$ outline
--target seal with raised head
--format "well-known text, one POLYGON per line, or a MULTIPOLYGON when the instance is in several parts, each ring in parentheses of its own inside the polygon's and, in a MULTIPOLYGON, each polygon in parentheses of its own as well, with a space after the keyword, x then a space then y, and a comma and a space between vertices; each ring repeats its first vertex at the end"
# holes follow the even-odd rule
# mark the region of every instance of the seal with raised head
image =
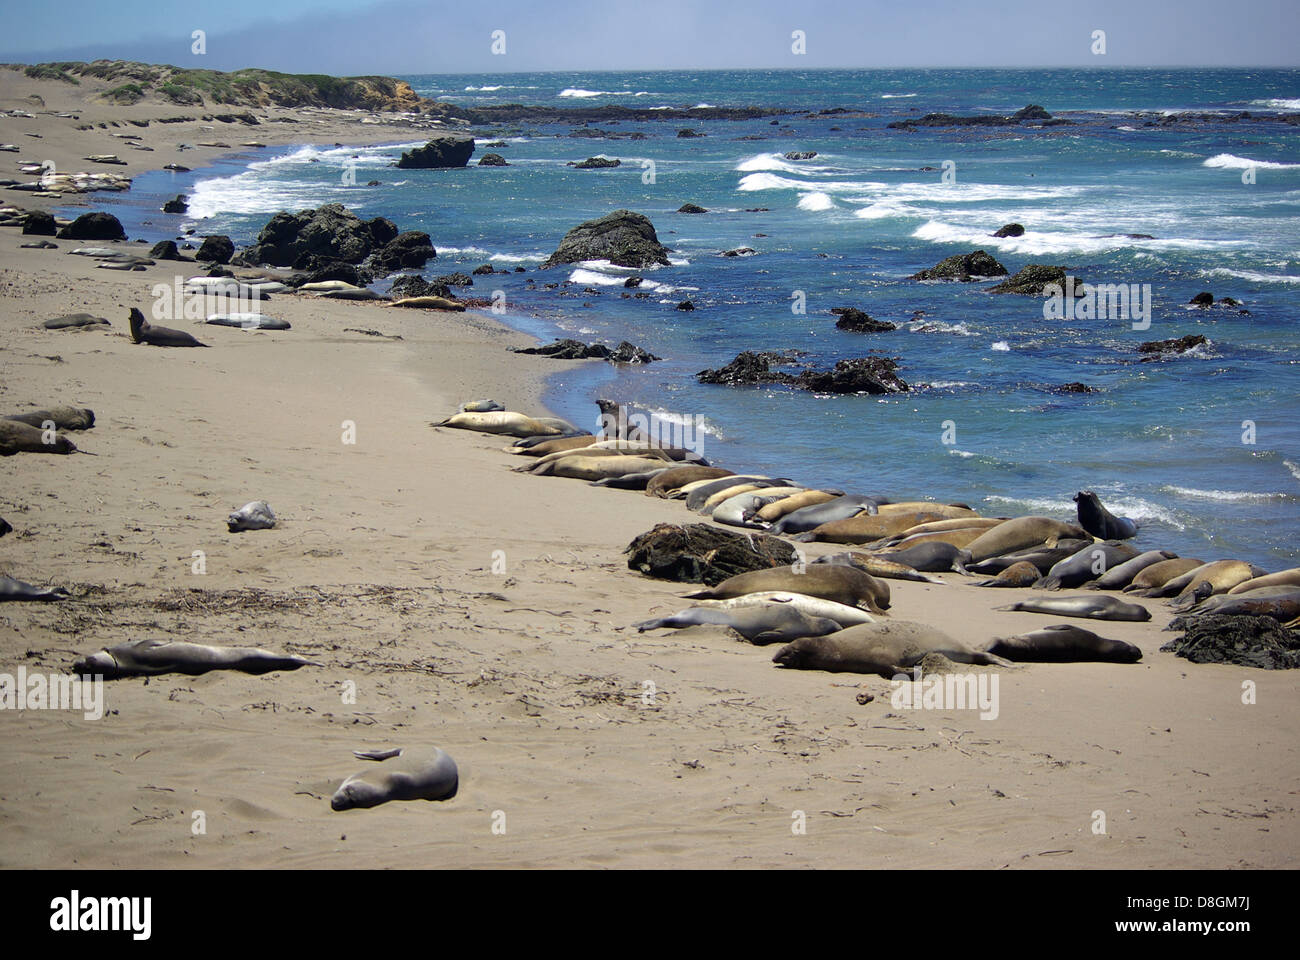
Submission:
POLYGON ((1146 622, 1151 620, 1151 613, 1142 605, 1126 603, 1112 596, 1091 595, 1067 597, 1032 597, 996 609, 1002 611, 1019 611, 1052 615, 1118 621, 1146 622))
MULTIPOLYGON (((67 599, 69 594, 61 588, 41 588, 5 575, 0 575, 0 602, 15 601, 37 601, 46 602, 67 599)), ((8 525, 0 519, 0 525, 9 529, 8 525)))
POLYGON ((415 748, 401 748, 379 751, 353 751, 356 758, 380 762, 379 766, 348 777, 331 797, 331 808, 336 811, 358 808, 370 808, 393 800, 422 800, 437 801, 451 799, 459 789, 459 771, 453 759, 444 751, 436 747, 415 748))
POLYGON ((756 645, 790 641, 803 636, 819 636, 840 630, 842 625, 833 619, 809 616, 787 603, 770 602, 730 609, 714 607, 692 607, 666 617, 644 621, 635 625, 639 632, 663 628, 682 628, 700 625, 716 625, 728 627, 756 645))
POLYGON ((208 346, 186 332, 169 328, 151 325, 138 308, 131 308, 129 323, 133 343, 167 347, 204 347, 208 346))
POLYGON ((1025 634, 995 640, 986 648, 989 652, 1012 661, 1039 662, 1103 662, 1134 663, 1141 659, 1142 651, 1135 645, 1122 641, 1108 639, 1073 625, 1059 624, 1025 634))
POLYGON ((905 621, 894 621, 858 625, 826 636, 801 638, 781 648, 773 657, 774 662, 785 668, 877 674, 888 679, 907 672, 929 654, 939 653, 953 662, 1010 666, 1009 662, 998 655, 975 649, 925 624, 905 621))
POLYGON ((599 421, 603 437, 613 439, 651 441, 651 437, 630 421, 630 417, 625 406, 609 399, 597 399, 596 403, 600 412, 599 421))
POLYGON ((877 613, 882 612, 890 607, 890 591, 887 584, 853 567, 833 565, 792 565, 747 572, 733 576, 711 588, 687 595, 687 599, 724 599, 751 593, 771 591, 789 591, 863 607, 877 613))
POLYGON ((1091 535, 1103 540, 1118 540, 1129 539, 1137 535, 1138 524, 1130 518, 1118 518, 1111 514, 1092 491, 1079 491, 1073 498, 1077 505, 1077 513, 1079 524, 1091 535))
POLYGON ((269 505, 264 501, 259 500, 247 503, 237 511, 230 513, 227 520, 229 532, 239 532, 247 530, 268 529, 273 528, 276 523, 276 518, 269 505))
POLYGON ((73 671, 82 675, 102 675, 107 679, 175 673, 199 675, 215 670, 227 669, 258 675, 278 670, 295 670, 305 666, 321 665, 295 656, 277 654, 260 648, 242 647, 223 647, 169 640, 145 639, 123 643, 83 657, 74 662, 73 671))
POLYGON ((1077 587, 1096 579, 1113 566, 1121 564, 1137 555, 1137 551, 1120 541, 1110 541, 1103 543, 1095 543, 1083 548, 1073 555, 1058 562, 1033 586, 1038 589, 1052 590, 1077 587))

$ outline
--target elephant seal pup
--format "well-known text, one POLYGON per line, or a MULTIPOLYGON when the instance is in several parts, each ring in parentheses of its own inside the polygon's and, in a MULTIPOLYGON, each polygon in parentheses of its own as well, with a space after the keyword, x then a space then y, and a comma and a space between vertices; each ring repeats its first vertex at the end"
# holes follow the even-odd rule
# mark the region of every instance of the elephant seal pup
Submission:
POLYGON ((938 653, 955 662, 988 665, 1011 666, 1008 661, 997 655, 974 649, 925 624, 903 621, 859 625, 826 636, 801 638, 781 648, 773 657, 774 662, 785 668, 876 674, 888 678, 906 673, 928 654, 938 653))
POLYGON ((968 573, 964 566, 970 559, 969 552, 945 542, 925 542, 903 550, 893 550, 878 555, 890 561, 907 565, 919 571, 936 573, 952 571, 963 574, 968 573))
POLYGON ((1120 541, 1108 541, 1087 546, 1071 556, 1058 562, 1035 584, 1033 588, 1053 590, 1078 587, 1101 576, 1105 571, 1136 556, 1138 551, 1120 541))
POLYGON ((673 468, 656 478, 646 489, 646 495, 662 498, 671 498, 676 491, 687 484, 703 480, 714 480, 734 475, 732 471, 721 468, 690 465, 673 468))
POLYGON ((880 501, 873 497, 861 495, 845 495, 822 503, 801 508, 784 516, 774 523, 769 532, 776 534, 796 534, 809 532, 825 524, 864 514, 873 515, 877 513, 880 501))
POLYGON ((542 436, 557 437, 563 432, 559 429, 542 423, 521 413, 509 411, 495 411, 483 413, 470 412, 460 413, 431 425, 437 427, 448 427, 498 435, 508 435, 520 437, 542 436))
POLYGON ((498 401, 490 399, 480 399, 482 400, 471 401, 461 404, 459 412, 492 412, 505 411, 505 406, 498 401))
POLYGON ((993 588, 1031 587, 1039 581, 1041 576, 1038 567, 1027 561, 1021 561, 1011 565, 999 573, 997 577, 976 582, 973 586, 993 588))
POLYGON ((811 618, 826 618, 834 621, 843 627, 875 622, 875 618, 870 613, 858 607, 804 594, 781 591, 764 591, 726 599, 714 600, 696 600, 695 607, 730 610, 751 606, 765 606, 772 603, 786 604, 811 618))
POLYGON ((1028 598, 1009 605, 996 608, 1001 611, 1017 611, 1084 618, 1123 621, 1146 622, 1151 620, 1151 614, 1144 606, 1123 602, 1112 596, 1095 596, 1088 596, 1028 598))
POLYGON ((805 636, 819 636, 839 631, 843 627, 836 621, 828 618, 808 616, 786 603, 770 602, 763 604, 727 609, 712 607, 692 607, 667 617, 644 621, 635 625, 639 632, 663 628, 682 628, 700 625, 716 625, 728 627, 756 645, 790 641, 805 636))
POLYGON ((1169 559, 1176 559, 1176 555, 1169 551, 1151 550, 1140 554, 1127 561, 1109 569, 1098 579, 1086 584, 1084 589, 1118 590, 1128 585, 1136 575, 1146 568, 1169 559))
POLYGON ((1176 558, 1156 563, 1140 571, 1127 586, 1123 587, 1123 592, 1136 594, 1140 596, 1145 595, 1146 591, 1156 589, 1173 579, 1204 565, 1204 561, 1193 558, 1176 558))
POLYGON ((1068 538, 1090 540, 1090 535, 1081 527, 1040 516, 1026 516, 1008 520, 991 529, 970 544, 968 548, 975 562, 1040 545, 1053 546, 1057 541, 1068 538))
POLYGON ((276 518, 268 504, 261 500, 247 503, 237 511, 230 513, 227 520, 229 532, 239 532, 247 530, 268 529, 273 528, 276 523, 276 518))
POLYGON ((321 665, 292 655, 282 655, 258 648, 213 646, 177 641, 148 639, 126 642, 78 659, 73 666, 74 672, 83 675, 101 675, 106 679, 176 673, 199 675, 215 670, 227 669, 253 674, 263 674, 278 670, 293 670, 310 665, 321 665))
POLYGON ((95 421, 95 413, 88 408, 61 406, 47 409, 41 409, 15 414, 5 415, 4 419, 18 422, 42 429, 47 421, 52 422, 58 430, 85 430, 93 428, 95 421))
POLYGON ((170 328, 151 326, 138 308, 131 308, 129 324, 133 343, 167 347, 208 347, 188 333, 170 328))
POLYGON ((356 758, 382 762, 380 766, 348 777, 331 797, 331 808, 336 811, 358 808, 370 808, 392 800, 448 800, 456 795, 459 785, 459 771, 453 759, 437 746, 416 748, 401 748, 383 751, 353 751, 356 758))
POLYGON ((1103 540, 1118 540, 1129 539, 1137 535, 1138 524, 1130 518, 1117 518, 1110 513, 1092 491, 1079 491, 1073 498, 1077 505, 1077 513, 1079 524, 1091 535, 1103 540))
POLYGON ((0 419, 0 456, 7 456, 22 452, 65 454, 81 452, 66 436, 55 433, 47 438, 47 431, 18 421, 0 419))
POLYGON ((651 470, 640 473, 627 474, 617 477, 606 477, 594 481, 590 481, 589 485, 621 489, 644 490, 650 481, 670 468, 663 467, 658 469, 651 470))
POLYGON ((1233 587, 1227 591, 1229 595, 1233 595, 1253 591, 1263 587, 1284 586, 1293 586, 1300 587, 1300 567, 1294 567, 1275 573, 1262 575, 1243 582, 1233 587))
POLYGON ((1054 547, 1042 546, 1014 552, 975 563, 968 563, 968 573, 987 574, 1000 572, 1021 561, 1032 563, 1040 571, 1040 575, 1046 574, 1057 562, 1070 556, 1094 542, 1089 539, 1072 539, 1059 541, 1054 547))
POLYGON ((989 652, 1015 662, 1101 662, 1134 663, 1141 659, 1142 651, 1136 646, 1127 642, 1103 638, 1087 630, 1068 624, 1058 624, 1026 634, 995 640, 985 648, 989 652))
MULTIPOLYGON (((67 599, 69 595, 62 588, 44 589, 14 578, 0 575, 0 602, 17 601, 41 601, 46 602, 67 599)), ((3 526, 8 527, 4 522, 0 521, 3 526)))
POLYGON ((785 591, 801 593, 850 605, 862 606, 874 613, 884 612, 890 605, 890 592, 887 584, 855 568, 828 564, 824 565, 794 565, 747 572, 733 576, 714 587, 686 595, 688 599, 725 599, 751 593, 770 591, 785 591))
POLYGON ((822 556, 811 562, 819 564, 832 564, 850 566, 863 571, 875 577, 941 584, 946 584, 942 579, 930 576, 908 565, 880 555, 874 555, 858 552, 846 552, 822 556))

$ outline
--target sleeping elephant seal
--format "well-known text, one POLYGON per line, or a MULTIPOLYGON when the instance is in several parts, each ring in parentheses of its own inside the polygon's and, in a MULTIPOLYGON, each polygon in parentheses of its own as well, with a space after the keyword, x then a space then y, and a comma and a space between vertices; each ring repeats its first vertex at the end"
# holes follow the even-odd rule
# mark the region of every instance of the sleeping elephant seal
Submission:
POLYGON ((796 534, 809 532, 824 524, 853 517, 864 513, 870 515, 876 514, 881 501, 874 497, 848 494, 825 502, 800 508, 782 517, 773 524, 769 531, 775 534, 796 534))
POLYGON ((481 400, 471 401, 461 404, 459 412, 494 412, 505 411, 505 406, 498 401, 490 399, 483 399, 481 400))
POLYGON ((585 436, 528 438, 505 449, 510 454, 541 458, 555 453, 569 452, 592 447, 598 439, 593 436, 585 436))
POLYGON ((662 498, 671 498, 676 491, 688 484, 703 480, 714 480, 735 475, 732 471, 721 468, 690 465, 673 468, 656 478, 646 489, 646 495, 662 498))
POLYGON ((903 621, 863 624, 821 637, 798 639, 780 649, 773 657, 774 663, 786 668, 877 674, 888 679, 907 672, 928 654, 938 652, 953 662, 1009 666, 1008 661, 994 654, 974 649, 925 624, 903 621))
POLYGON ((950 571, 966 574, 965 564, 970 560, 969 552, 946 542, 931 541, 917 544, 904 550, 892 550, 880 555, 889 560, 908 565, 917 570, 927 572, 945 572, 950 571))
POLYGON ((635 473, 643 473, 658 469, 664 465, 664 461, 650 458, 619 455, 607 456, 594 456, 572 455, 543 464, 531 472, 535 475, 587 480, 591 481, 611 477, 619 477, 635 473))
POLYGON ((1176 555, 1168 551, 1151 550, 1143 553, 1106 571, 1100 578, 1085 585, 1085 589, 1118 590, 1128 585, 1142 570, 1168 559, 1176 559, 1176 555))
POLYGON ((976 582, 973 586, 994 588, 1032 587, 1040 580, 1040 572, 1037 566, 1027 561, 1021 561, 1011 565, 999 573, 997 577, 976 582))
POLYGON ((73 666, 74 672, 83 675, 101 675, 106 679, 136 676, 149 676, 175 672, 190 675, 200 675, 213 670, 228 669, 253 674, 263 674, 278 670, 295 670, 308 665, 320 665, 295 656, 276 654, 263 649, 247 647, 220 647, 177 641, 148 639, 127 642, 78 659, 73 666))
POLYGON ((1263 587, 1282 586, 1293 586, 1300 587, 1300 567, 1296 567, 1274 573, 1258 576, 1237 585, 1228 590, 1228 594, 1232 595, 1249 592, 1263 587))
POLYGON ((695 608, 707 607, 711 609, 732 610, 754 606, 765 606, 775 603, 787 605, 808 617, 816 619, 824 618, 835 621, 841 628, 876 621, 871 614, 859 607, 805 594, 785 591, 764 591, 725 599, 702 599, 696 601, 695 608))
POLYGON ((682 628, 699 625, 718 625, 728 627, 756 645, 790 641, 805 636, 820 636, 843 629, 838 622, 829 618, 808 616, 789 604, 776 601, 762 604, 732 608, 704 607, 692 607, 667 617, 644 621, 635 625, 639 632, 663 628, 682 628))
POLYGON ((1204 565, 1204 561, 1193 558, 1174 558, 1155 563, 1139 572, 1128 585, 1123 588, 1123 592, 1132 593, 1141 596, 1147 591, 1161 587, 1171 580, 1204 565))
POLYGON ((65 454, 81 452, 67 437, 54 431, 48 431, 14 420, 0 419, 0 456, 7 456, 22 452, 65 454))
POLYGON ((846 552, 838 554, 827 555, 814 559, 812 563, 844 565, 854 567, 876 577, 942 584, 946 584, 942 579, 930 576, 904 563, 896 562, 892 557, 856 552, 846 552))
POLYGON ((1220 594, 1211 596, 1194 606, 1188 615, 1197 616, 1208 614, 1234 616, 1243 615, 1270 617, 1284 624, 1300 615, 1300 587, 1279 585, 1260 588, 1243 594, 1220 594))
POLYGON ((46 409, 42 409, 7 415, 3 418, 42 429, 46 422, 52 422, 58 430, 87 430, 93 428, 95 421, 94 411, 87 408, 62 406, 46 409))
POLYGON ((943 519, 940 515, 932 513, 895 513, 870 515, 861 513, 855 516, 825 523, 794 538, 800 542, 821 542, 855 544, 867 544, 896 534, 917 524, 936 519, 943 519))
POLYGON ((1263 570, 1243 561, 1233 560, 1221 560, 1205 564, 1169 581, 1156 590, 1146 592, 1143 596, 1160 596, 1181 599, 1193 594, 1203 585, 1208 585, 1210 595, 1226 592, 1234 586, 1266 574, 1263 570))
POLYGON ((1135 557, 1138 551, 1119 541, 1111 541, 1104 543, 1095 543, 1085 547, 1071 556, 1058 562, 1035 584, 1033 588, 1053 590, 1078 587, 1101 576, 1110 568, 1135 557))
POLYGON ((765 485, 769 486, 786 485, 786 481, 774 480, 767 476, 745 474, 741 475, 730 474, 713 480, 706 480, 690 485, 690 490, 684 490, 686 507, 693 512, 700 510, 712 495, 723 490, 744 485, 765 485))
POLYGON ((687 595, 687 599, 723 599, 764 591, 786 591, 804 594, 850 605, 863 606, 873 612, 882 612, 890 606, 890 592, 887 584, 855 568, 828 564, 824 565, 796 565, 753 571, 736 575, 711 588, 687 595))
POLYGON ((129 323, 133 343, 168 347, 208 347, 188 333, 170 328, 153 326, 146 319, 138 308, 131 308, 129 323))
MULTIPOLYGON (((47 589, 40 588, 8 576, 0 576, 0 602, 13 601, 55 601, 69 598, 67 592, 61 588, 47 589)), ((0 520, 0 524, 8 525, 0 520)))
POLYGON ((1001 611, 1019 611, 1062 616, 1121 621, 1146 622, 1151 620, 1151 614, 1144 606, 1123 602, 1113 596, 1089 596, 1028 598, 1006 606, 995 608, 1001 611))
POLYGON ((638 473, 627 474, 617 477, 606 477, 594 481, 590 481, 590 485, 608 487, 619 489, 644 490, 650 481, 670 468, 665 467, 638 473))
POLYGON ((1041 545, 1054 546, 1057 541, 1068 538, 1089 540, 1089 534, 1079 526, 1040 516, 1025 516, 1008 520, 991 529, 969 544, 968 548, 975 562, 1041 545))
POLYGON ((276 518, 266 501, 259 501, 248 502, 237 511, 229 514, 227 520, 229 532, 239 532, 247 530, 270 529, 276 525, 276 518))
POLYGON ((1016 563, 1029 562, 1039 570, 1040 576, 1046 574, 1059 561, 1073 555, 1093 542, 1091 538, 1061 540, 1053 547, 1041 546, 1013 552, 976 563, 967 563, 967 573, 995 574, 1005 570, 1016 563))
POLYGON ((1104 638, 1084 629, 1068 624, 1059 624, 1029 633, 1007 638, 996 639, 986 648, 989 652, 1016 662, 1101 662, 1134 663, 1142 658, 1141 649, 1130 643, 1104 638))
POLYGON ((1079 524, 1091 535, 1103 540, 1118 540, 1129 539, 1137 535, 1138 524, 1130 518, 1117 518, 1110 513, 1092 491, 1079 491, 1073 498, 1077 505, 1077 513, 1079 524))
POLYGON ((431 425, 437 427, 448 427, 498 435, 509 435, 519 437, 542 436, 551 437, 561 436, 562 431, 521 413, 509 411, 480 412, 459 413, 449 418, 431 425))
POLYGON ((331 808, 336 811, 358 808, 369 808, 392 800, 448 800, 456 795, 459 785, 459 771, 453 759, 438 747, 424 747, 365 752, 353 751, 356 758, 382 762, 380 766, 348 777, 331 797, 331 808))
POLYGON ((791 513, 809 506, 814 506, 828 502, 844 495, 842 492, 822 489, 806 490, 765 506, 758 511, 755 519, 770 524, 791 513))

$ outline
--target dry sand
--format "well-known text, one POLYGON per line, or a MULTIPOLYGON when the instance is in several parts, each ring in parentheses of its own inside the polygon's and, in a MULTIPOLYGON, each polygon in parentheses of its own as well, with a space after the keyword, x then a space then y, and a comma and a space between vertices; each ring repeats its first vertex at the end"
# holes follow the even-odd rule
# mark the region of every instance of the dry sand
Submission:
MULTIPOLYGON (((0 230, 0 411, 66 402, 94 408, 98 426, 72 438, 95 457, 22 454, 0 460, 0 513, 15 529, 0 541, 0 573, 71 587, 81 597, 64 603, 0 605, 0 672, 68 670, 75 656, 128 640, 152 637, 271 647, 325 664, 258 677, 229 672, 109 682, 102 720, 63 710, 0 713, 0 865, 8 867, 1038 867, 1289 867, 1297 857, 1297 673, 1195 665, 1159 650, 1168 611, 1153 601, 1151 624, 1075 622, 1143 648, 1143 663, 1044 665, 999 670, 1001 713, 893 710, 885 679, 777 669, 770 654, 714 627, 637 635, 630 623, 685 607, 690 586, 649 580, 626 569, 623 546, 659 521, 694 521, 681 504, 567 480, 511 474, 503 440, 430 426, 465 400, 495 396, 511 408, 539 414, 542 379, 567 364, 506 352, 530 340, 489 318, 276 295, 265 310, 292 322, 291 332, 259 333, 181 323, 213 348, 175 351, 131 344, 125 315, 179 267, 161 263, 140 274, 105 271, 62 250, 20 250, 18 230, 0 230), (336 814, 327 800, 342 779, 366 766, 351 750, 428 743, 445 747, 462 766, 462 792, 448 803, 407 802, 336 814), (260 497, 282 517, 276 530, 230 535, 227 512, 260 497), (43 318, 82 310, 110 318, 112 327, 46 332, 43 318), (1258 684, 1256 705, 1242 705, 1242 681, 1258 684), (342 443, 343 420, 356 422, 357 444, 342 443), (193 551, 204 551, 206 574, 192 573, 193 551), (1094 811, 1105 812, 1106 834, 1093 833, 1094 811), (203 811, 207 833, 194 833, 194 811, 203 811), (344 331, 374 328, 400 341, 344 331)), ((993 611, 1029 591, 976 589, 947 573, 945 586, 891 581, 894 617, 925 621, 972 642, 1047 626, 1053 617, 993 611)), ((22 121, 71 156, 124 151, 72 135, 60 119, 22 121)), ((363 140, 374 132, 346 118, 322 136, 287 128, 282 142, 363 140)), ((193 136, 151 126, 134 172, 166 162, 165 143, 193 136)), ((0 76, 6 108, 26 91, 0 76)), ((0 142, 17 140, 12 121, 0 121, 0 142)), ((16 154, 0 154, 0 176, 7 176, 16 154)))

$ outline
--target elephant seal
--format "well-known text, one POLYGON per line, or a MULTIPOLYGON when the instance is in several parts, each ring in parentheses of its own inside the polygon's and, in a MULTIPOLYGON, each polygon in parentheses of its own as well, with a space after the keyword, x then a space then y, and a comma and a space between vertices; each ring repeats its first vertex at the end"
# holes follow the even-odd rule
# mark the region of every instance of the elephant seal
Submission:
POLYGON ((966 518, 977 518, 978 514, 966 504, 945 504, 932 501, 916 500, 885 503, 878 504, 878 513, 886 514, 925 513, 934 514, 937 520, 959 519, 966 518))
POLYGON ((0 518, 0 538, 13 531, 13 527, 6 521, 2 518, 0 518))
POLYGON ((112 325, 107 319, 84 313, 77 313, 48 319, 43 322, 43 327, 47 329, 56 329, 79 328, 98 325, 112 325))
POLYGON ((205 321, 206 324, 238 328, 245 330, 276 330, 280 331, 292 329, 290 323, 284 320, 257 313, 210 314, 205 321))
POLYGON ((592 447, 598 439, 590 435, 582 436, 524 438, 529 443, 524 446, 522 441, 504 449, 511 454, 539 458, 562 452, 571 452, 592 447))
POLYGON ((41 409, 15 414, 5 415, 3 419, 24 423, 30 426, 43 429, 46 422, 52 422, 58 430, 85 430, 93 428, 95 421, 95 415, 92 409, 61 406, 47 409, 41 409))
POLYGON ((760 506, 776 501, 807 488, 789 486, 779 487, 755 487, 751 490, 747 490, 743 486, 734 492, 727 490, 721 491, 710 498, 700 512, 704 516, 716 517, 717 511, 725 505, 729 505, 729 510, 733 511, 737 525, 746 525, 744 514, 753 515, 760 506))
POLYGON ((1144 606, 1123 602, 1113 596, 1085 596, 1028 598, 1009 605, 996 608, 1001 611, 1019 611, 1064 616, 1108 620, 1146 622, 1151 620, 1151 614, 1144 606))
POLYGON ((686 595, 688 599, 724 599, 751 593, 771 591, 785 591, 801 593, 850 605, 862 606, 874 613, 884 612, 890 605, 890 593, 888 585, 855 568, 835 565, 792 565, 742 573, 723 581, 714 587, 686 595))
POLYGON ((1093 536, 1103 540, 1118 540, 1129 539, 1137 535, 1138 524, 1130 518, 1117 518, 1108 511, 1092 491, 1079 491, 1073 498, 1077 505, 1078 524, 1093 536))
POLYGON ((823 618, 832 620, 844 627, 865 623, 875 622, 875 618, 862 608, 800 593, 780 591, 764 591, 730 598, 714 600, 706 599, 696 600, 695 608, 705 607, 715 609, 733 610, 751 606, 765 606, 772 603, 786 604, 812 619, 823 618))
POLYGON ((756 522, 753 518, 761 508, 774 502, 779 502, 782 496, 773 497, 765 496, 766 490, 757 490, 738 494, 704 511, 716 523, 752 529, 765 529, 767 525, 756 522))
POLYGON ((1040 571, 1040 575, 1044 574, 1059 561, 1068 557, 1094 542, 1089 538, 1058 541, 1055 547, 1042 546, 1014 552, 975 563, 968 563, 968 572, 980 574, 998 573, 1019 562, 1030 562, 1040 571))
POLYGON ((1262 570, 1243 561, 1233 560, 1220 560, 1200 566, 1168 581, 1161 587, 1140 595, 1150 596, 1183 598, 1194 593, 1201 584, 1209 584, 1211 595, 1226 592, 1232 587, 1265 574, 1262 570))
POLYGON ((1026 516, 1008 520, 988 531, 967 546, 974 562, 1041 545, 1052 546, 1062 539, 1090 539, 1090 535, 1081 527, 1040 516, 1026 516))
POLYGON ((1123 587, 1123 592, 1132 593, 1141 596, 1148 590, 1157 589, 1173 579, 1204 565, 1204 561, 1193 558, 1175 558, 1156 563, 1140 571, 1127 586, 1123 587))
POLYGON ((1011 565, 999 573, 996 577, 976 582, 973 586, 993 588, 1031 587, 1039 581, 1041 575, 1038 567, 1027 561, 1021 561, 1011 565))
POLYGON ((318 295, 324 298, 352 301, 387 301, 388 298, 366 288, 354 290, 340 290, 323 292, 318 295))
POLYGON ((1011 665, 1006 659, 986 651, 976 650, 927 625, 908 621, 859 625, 826 636, 799 638, 777 651, 772 660, 783 668, 876 674, 888 678, 906 673, 928 654, 938 653, 955 662, 985 665, 1011 665))
POLYGON ((1230 595, 1244 593, 1253 591, 1263 587, 1282 586, 1300 586, 1300 567, 1295 567, 1275 573, 1262 575, 1243 582, 1226 591, 1230 595))
MULTIPOLYGON (((519 467, 511 468, 513 472, 543 475, 549 474, 549 466, 556 462, 575 457, 591 458, 610 457, 621 457, 626 455, 617 451, 590 447, 584 447, 571 450, 563 450, 541 456, 519 467)), ((644 458, 659 462, 662 458, 652 455, 645 455, 644 458)))
POLYGON ((138 308, 130 308, 130 329, 133 343, 167 347, 208 347, 188 333, 170 328, 151 326, 138 308))
POLYGON ((1118 565, 1136 556, 1138 551, 1120 541, 1108 541, 1087 546, 1071 556, 1058 562, 1038 581, 1034 584, 1034 588, 1052 590, 1077 587, 1097 578, 1113 566, 1118 565))
POLYGON ((17 601, 41 601, 46 602, 67 599, 69 594, 61 588, 44 589, 8 576, 0 575, 0 602, 17 601))
POLYGON ((971 558, 967 551, 945 542, 925 542, 904 550, 892 550, 879 555, 888 560, 906 565, 922 572, 949 572, 966 573, 965 565, 971 558))
POLYGON ((391 301, 390 305, 394 307, 422 309, 432 309, 455 312, 462 312, 466 309, 464 304, 458 301, 436 296, 421 296, 415 297, 403 298, 391 301))
POLYGON ((606 399, 596 399, 596 404, 600 412, 599 422, 601 426, 600 432, 603 437, 611 439, 653 441, 648 435, 632 422, 625 406, 617 402, 606 399))
POLYGON ((383 751, 353 751, 356 758, 381 762, 380 766, 348 777, 331 797, 331 808, 336 811, 358 808, 369 808, 393 800, 447 800, 455 796, 459 787, 459 771, 453 759, 438 747, 417 748, 402 748, 383 751))
POLYGON ((1176 559, 1176 555, 1168 551, 1152 550, 1140 554, 1125 562, 1110 568, 1100 578, 1084 585, 1086 589, 1116 590, 1128 585, 1138 573, 1147 568, 1168 559, 1176 559))
POLYGON ((962 517, 962 518, 939 520, 923 523, 907 529, 892 537, 885 539, 879 546, 893 546, 910 537, 922 534, 960 530, 981 529, 986 530, 1005 522, 1006 518, 994 518, 962 517))
POLYGON ((770 532, 774 534, 796 534, 809 532, 824 524, 846 519, 864 513, 870 515, 876 514, 881 501, 869 496, 857 495, 845 495, 822 503, 800 508, 782 517, 771 526, 770 532))
POLYGON ((819 489, 815 490, 806 490, 766 505, 757 512, 755 519, 770 524, 797 510, 831 501, 844 494, 840 492, 819 489))
POLYGON ((642 473, 658 469, 663 465, 663 461, 655 459, 620 455, 606 456, 592 456, 572 455, 539 466, 532 473, 539 476, 549 476, 590 481, 636 473, 642 473))
POLYGON ((106 679, 176 673, 199 675, 215 670, 227 669, 253 674, 263 674, 278 670, 295 670, 304 666, 319 664, 291 655, 282 655, 258 648, 213 646, 177 641, 148 639, 126 642, 78 659, 73 666, 74 672, 83 675, 101 675, 106 679))
POLYGON ((430 425, 437 427, 448 427, 498 435, 502 434, 520 437, 540 436, 555 437, 563 433, 560 429, 545 424, 522 413, 507 411, 494 411, 485 413, 469 412, 459 413, 442 421, 430 425))
POLYGON ((684 447, 665 446, 661 444, 653 444, 640 441, 604 440, 597 438, 593 446, 600 449, 606 449, 628 454, 642 454, 651 453, 669 460, 703 466, 709 466, 708 462, 695 450, 684 447))
POLYGON ((65 436, 53 431, 49 433, 42 429, 18 421, 0 419, 0 456, 7 456, 22 452, 61 454, 69 454, 81 451, 65 436))
POLYGON ((663 628, 682 628, 699 625, 718 625, 728 627, 756 645, 790 641, 803 636, 820 636, 843 629, 838 622, 829 618, 808 616, 787 603, 771 602, 764 604, 727 609, 712 607, 692 607, 667 617, 644 621, 635 625, 639 632, 663 628))
POLYGON ((237 511, 230 513, 227 520, 229 532, 239 532, 247 530, 268 529, 273 528, 276 523, 276 518, 268 504, 261 500, 247 503, 237 511))
POLYGON ((471 401, 461 404, 459 412, 492 412, 505 411, 505 407, 501 402, 491 399, 480 399, 482 400, 471 401))
POLYGON ((863 514, 825 523, 807 532, 799 534, 794 538, 801 542, 822 542, 856 544, 866 544, 888 537, 917 524, 943 517, 930 513, 893 513, 873 515, 863 514))
POLYGON ((608 487, 618 489, 644 490, 650 481, 670 468, 664 467, 639 473, 627 474, 616 477, 605 477, 598 480, 590 481, 589 485, 608 487))
POLYGON ((670 469, 650 483, 646 489, 646 495, 662 498, 670 498, 679 489, 687 484, 705 480, 714 480, 729 476, 734 476, 733 472, 722 468, 690 465, 670 469))
POLYGON ((694 512, 698 511, 714 493, 733 487, 749 484, 781 485, 782 481, 775 481, 766 476, 729 474, 723 477, 711 480, 703 480, 685 493, 686 508, 694 512))
POLYGON ((881 555, 875 555, 858 552, 847 552, 819 557, 812 563, 844 565, 854 567, 876 577, 942 584, 946 583, 942 579, 930 576, 906 564, 881 555))
MULTIPOLYGON (((958 549, 964 549, 990 529, 986 527, 960 527, 951 529, 912 534, 901 539, 897 537, 888 538, 880 543, 888 544, 894 549, 905 550, 928 543, 946 544, 958 549)), ((880 544, 870 544, 869 547, 874 548, 880 544)))
POLYGON ((1015 662, 1101 662, 1134 663, 1142 658, 1142 650, 1131 643, 1104 638, 1084 629, 1068 624, 1059 624, 1025 634, 995 640, 985 648, 989 652, 1015 662))
POLYGON ((1237 595, 1221 594, 1210 597, 1192 609, 1189 615, 1198 616, 1209 614, 1231 616, 1264 616, 1285 623, 1300 616, 1300 588, 1277 586, 1237 595))

